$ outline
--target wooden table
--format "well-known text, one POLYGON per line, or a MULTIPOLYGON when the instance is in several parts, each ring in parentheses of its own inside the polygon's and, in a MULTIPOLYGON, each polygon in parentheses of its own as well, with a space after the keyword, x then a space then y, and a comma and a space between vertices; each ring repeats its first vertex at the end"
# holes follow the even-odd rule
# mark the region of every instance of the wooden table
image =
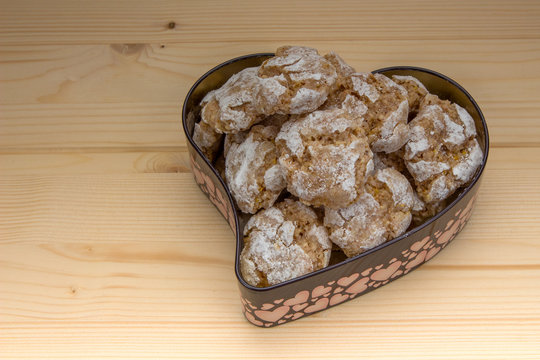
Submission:
POLYGON ((326 358, 429 359, 440 358, 539 359, 540 353, 540 3, 536 1, 304 1, 233 1, 1 1, 0 17, 0 358, 254 358, 326 358), (334 49, 361 72, 392 65, 416 65, 442 72, 462 84, 478 101, 488 121, 492 147, 477 207, 469 224, 449 248, 415 272, 379 290, 314 316, 271 329, 258 329, 243 319, 233 267, 234 239, 225 221, 197 188, 188 165, 185 141, 180 125, 180 107, 187 90, 197 78, 214 65, 242 54, 271 51, 281 44, 302 44, 318 48, 323 53, 334 49))

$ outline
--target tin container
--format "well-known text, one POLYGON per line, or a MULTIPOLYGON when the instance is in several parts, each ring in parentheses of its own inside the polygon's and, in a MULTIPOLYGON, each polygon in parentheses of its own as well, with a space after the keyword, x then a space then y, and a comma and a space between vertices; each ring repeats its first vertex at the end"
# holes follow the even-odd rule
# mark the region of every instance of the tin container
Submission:
POLYGON ((274 54, 266 53, 243 56, 230 60, 210 70, 195 83, 186 96, 182 113, 182 120, 195 181, 228 222, 236 238, 235 270, 239 285, 242 310, 247 320, 256 326, 269 327, 295 320, 356 298, 400 278, 431 259, 447 246, 465 226, 472 213, 481 181, 481 177, 488 157, 489 143, 488 129, 480 108, 468 92, 456 82, 446 76, 431 70, 409 66, 389 67, 373 71, 386 75, 411 75, 420 80, 430 92, 458 104, 466 109, 474 119, 480 145, 483 151, 483 161, 469 185, 458 190, 447 207, 431 219, 396 238, 359 255, 339 262, 322 269, 282 283, 264 288, 257 288, 245 282, 240 272, 239 258, 243 245, 242 229, 243 223, 238 215, 230 192, 216 169, 204 156, 192 139, 194 125, 200 118, 200 109, 198 105, 206 93, 223 85, 229 77, 245 68, 259 65, 274 54))

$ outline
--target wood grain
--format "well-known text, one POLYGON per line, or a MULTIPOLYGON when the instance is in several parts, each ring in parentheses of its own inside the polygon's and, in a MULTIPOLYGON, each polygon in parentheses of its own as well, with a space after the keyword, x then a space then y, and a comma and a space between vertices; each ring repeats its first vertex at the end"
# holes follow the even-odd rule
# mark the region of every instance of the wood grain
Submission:
MULTIPOLYGON (((156 43, 115 44, 111 45, 35 46, 0 46, 1 104, 49 103, 123 103, 174 102, 179 104, 194 81, 213 66, 237 56, 260 52, 271 52, 284 43, 277 40, 241 42, 214 42, 203 44, 177 43, 163 46, 156 43)), ((359 71, 369 71, 388 66, 403 65, 413 65, 430 68, 450 76, 460 83, 480 102, 506 99, 505 102, 537 102, 540 85, 540 39, 522 40, 464 40, 442 40, 404 41, 398 40, 376 41, 372 40, 344 41, 301 41, 305 45, 315 47, 324 53, 334 50, 359 71), (439 56, 441 49, 448 49, 443 57, 439 56)))
POLYGON ((36 6, 32 0, 12 1, 2 0, 0 23, 0 42, 12 44, 77 44, 100 43, 177 42, 202 43, 213 41, 254 41, 271 38, 281 42, 305 40, 412 39, 525 39, 538 39, 540 32, 540 7, 537 1, 531 0, 509 2, 484 0, 472 2, 468 1, 417 0, 404 3, 400 1, 363 1, 361 5, 354 1, 312 1, 304 0, 292 2, 281 0, 263 4, 256 1, 181 1, 165 0, 148 2, 142 1, 82 1, 75 3, 64 0, 48 1, 46 7, 36 6))
POLYGON ((540 3, 536 1, 351 1, 225 1, 65 1, 0 0, 0 285, 0 359, 53 358, 324 359, 538 359, 540 352, 540 188, 540 3), (199 190, 190 173, 189 160, 180 121, 180 106, 191 84, 211 67, 238 55, 271 51, 286 43, 317 47, 321 52, 336 51, 361 72, 394 65, 416 65, 439 71, 459 82, 475 97, 487 118, 492 146, 475 211, 468 225, 445 251, 411 274, 376 291, 313 316, 271 329, 255 328, 241 314, 234 268, 235 242, 227 223, 199 190))
MULTIPOLYGON (((184 146, 185 140, 180 129, 180 111, 183 99, 192 83, 209 68, 223 61, 243 54, 270 51, 280 45, 277 41, 264 43, 194 44, 175 44, 162 48, 158 45, 92 46, 0 46, 0 120, 0 152, 23 152, 31 149, 35 152, 52 151, 63 149, 94 151, 105 148, 130 148, 135 150, 143 148, 184 146)), ((436 70, 452 77, 468 89, 480 104, 488 121, 493 146, 540 146, 540 127, 538 122, 540 87, 540 40, 528 41, 449 41, 427 41, 364 41, 351 48, 351 42, 306 42, 326 53, 334 49, 358 69, 369 70, 399 64, 413 64, 436 70), (437 55, 441 45, 452 50, 444 59, 437 55)))
MULTIPOLYGON (((174 169, 175 164, 188 162, 184 155, 171 154, 165 157, 139 156, 130 153, 132 162, 126 165, 127 155, 111 153, 106 160, 99 156, 82 167, 78 162, 69 159, 80 156, 65 154, 67 161, 59 161, 60 165, 48 164, 47 171, 32 168, 32 163, 46 163, 47 159, 59 159, 56 154, 38 158, 20 165, 16 158, 27 155, 6 155, 1 157, 0 180, 0 241, 68 241, 72 239, 78 241, 106 242, 110 241, 147 242, 155 238, 165 241, 174 241, 182 228, 184 238, 199 241, 216 241, 233 243, 232 234, 219 213, 198 189, 191 175, 183 164, 183 173, 174 169), (156 158, 159 163, 164 165, 155 166, 156 158)), ((480 240, 504 241, 511 237, 516 227, 521 227, 519 241, 528 241, 533 245, 540 231, 540 215, 536 208, 540 202, 540 192, 531 192, 540 176, 540 148, 526 149, 531 157, 523 158, 521 149, 492 149, 481 191, 481 197, 475 217, 481 217, 473 238, 480 240), (490 230, 497 223, 497 231, 490 230)), ((526 257, 540 255, 527 250, 521 256, 526 257)))

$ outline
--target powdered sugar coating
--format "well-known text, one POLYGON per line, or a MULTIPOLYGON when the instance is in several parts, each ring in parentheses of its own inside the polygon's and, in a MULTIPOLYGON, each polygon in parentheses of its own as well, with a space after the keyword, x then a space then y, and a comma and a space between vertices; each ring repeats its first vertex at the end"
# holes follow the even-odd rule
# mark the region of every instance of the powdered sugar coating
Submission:
POLYGON ((391 193, 394 204, 393 205, 397 208, 404 208, 411 209, 415 205, 414 192, 409 182, 401 173, 394 169, 389 168, 378 170, 375 175, 376 179, 387 186, 391 193))
POLYGON ((229 150, 233 144, 239 145, 240 144, 246 139, 249 133, 248 129, 247 131, 242 131, 240 132, 227 134, 224 136, 223 153, 225 157, 227 157, 229 150))
POLYGON ((260 80, 257 75, 258 69, 256 66, 251 68, 247 68, 234 75, 221 87, 208 93, 201 102, 202 109, 201 114, 202 121, 211 126, 219 133, 233 133, 249 129, 254 124, 262 120, 264 118, 257 112, 254 95, 259 91, 260 84, 260 80))
MULTIPOLYGON (((323 57, 332 64, 336 70, 337 74, 337 79, 335 84, 334 89, 329 95, 329 100, 331 104, 327 104, 325 108, 329 108, 329 107, 338 103, 342 103, 345 96, 340 96, 340 93, 347 93, 347 84, 350 80, 350 76, 357 72, 354 68, 345 62, 339 55, 334 52, 330 52, 323 57), (340 98, 337 102, 332 100, 331 97, 340 98)), ((365 106, 362 101, 357 101, 360 103, 365 106)), ((351 105, 350 100, 348 105, 351 105)), ((356 97, 353 99, 358 100, 356 97)))
POLYGON ((388 116, 379 130, 379 134, 375 138, 371 145, 374 151, 385 152, 389 153, 397 151, 404 145, 408 138, 409 132, 409 128, 407 124, 403 119, 407 119, 408 113, 408 103, 406 99, 399 104, 397 109, 388 116))
POLYGON ((334 67, 336 70, 339 77, 344 78, 348 77, 349 76, 356 72, 356 71, 353 67, 348 64, 336 53, 332 51, 324 56, 324 58, 330 62, 334 67))
POLYGON ((276 143, 280 152, 279 162, 287 172, 287 188, 289 192, 298 197, 305 203, 316 206, 322 205, 333 208, 340 208, 348 205, 354 201, 358 195, 358 189, 362 188, 367 176, 373 170, 372 155, 361 127, 362 121, 342 109, 318 110, 290 121, 284 124, 276 139, 276 143))
POLYGON ((368 193, 361 194, 357 201, 345 208, 334 210, 336 209, 325 208, 325 214, 324 223, 330 230, 330 240, 335 244, 341 248, 348 257, 352 257, 379 245, 385 241, 385 236, 386 231, 383 225, 378 221, 381 212, 379 203, 368 193))
MULTIPOLYGON (((224 136, 223 149, 223 153, 225 157, 226 157, 230 148, 232 144, 239 144, 243 142, 249 134, 249 129, 244 131, 233 133, 229 133, 224 136)), ((289 119, 289 116, 276 114, 271 116, 266 117, 258 124, 266 127, 271 126, 278 130, 279 130, 284 123, 289 119)))
POLYGON ((468 138, 472 137, 477 135, 475 124, 473 119, 466 109, 465 109, 459 105, 454 103, 453 105, 455 108, 464 127, 465 136, 468 138))
POLYGON ((427 93, 428 93, 428 91, 424 85, 423 83, 422 83, 416 78, 412 76, 392 75, 392 80, 397 83, 403 86, 401 83, 411 82, 415 83, 417 87, 423 90, 427 93))
POLYGON ((360 73, 351 77, 352 84, 352 88, 358 96, 362 97, 366 97, 371 103, 375 103, 379 98, 380 94, 375 85, 371 84, 366 81, 368 77, 373 74, 364 73, 360 73))
POLYGON ((324 103, 329 93, 334 86, 337 79, 337 73, 334 66, 314 49, 306 47, 292 46, 285 46, 277 49, 275 56, 266 60, 261 66, 258 72, 261 86, 257 94, 258 111, 264 115, 281 114, 304 114, 315 110, 324 103))
POLYGON ((424 151, 429 149, 430 145, 424 127, 417 125, 410 127, 409 141, 406 145, 407 152, 407 156, 409 159, 413 158, 417 154, 424 151))
POLYGON ((275 192, 281 192, 286 186, 286 175, 285 171, 281 165, 277 164, 266 170, 264 174, 264 186, 269 190, 275 192))
POLYGON ((412 76, 407 76, 393 75, 392 80, 396 83, 402 86, 407 92, 407 96, 409 107, 409 113, 415 114, 418 112, 420 104, 424 97, 428 94, 428 90, 426 88, 419 80, 412 76))
POLYGON ((463 184, 469 181, 473 176, 477 168, 481 162, 483 157, 483 153, 477 140, 473 138, 473 140, 469 142, 466 151, 467 155, 457 164, 453 167, 452 172, 455 177, 459 182, 463 184))
POLYGON ((434 95, 428 94, 423 100, 418 114, 409 125, 411 129, 410 139, 405 148, 405 159, 407 168, 415 180, 417 191, 421 199, 427 204, 440 202, 454 193, 456 189, 470 181, 482 161, 483 153, 476 138, 476 132, 473 119, 461 106, 440 99, 434 95))
POLYGON ((365 119, 364 127, 368 136, 369 142, 373 151, 378 152, 394 152, 401 148, 408 139, 409 129, 407 123, 409 108, 407 97, 407 91, 402 87, 394 82, 389 78, 381 74, 363 73, 354 73, 348 77, 342 90, 354 97, 365 105, 366 110, 363 116, 365 119))
POLYGON ((409 179, 409 181, 413 179, 408 172, 403 158, 404 150, 403 148, 396 152, 390 153, 374 153, 373 159, 374 161, 374 166, 376 170, 384 169, 389 167, 394 169, 401 173, 409 179))
POLYGON ((258 125, 251 129, 245 140, 239 144, 231 143, 225 162, 225 172, 227 184, 241 211, 252 214, 262 208, 266 208, 272 205, 286 185, 285 178, 285 173, 277 162, 278 154, 273 140, 278 130, 271 126, 266 127, 258 125))
POLYGON ((416 181, 421 182, 425 181, 431 177, 439 174, 446 170, 450 170, 450 165, 444 162, 434 161, 428 161, 420 160, 416 162, 407 162, 407 167, 409 171, 413 176, 416 181))
POLYGON ((396 170, 389 168, 378 170, 370 178, 365 192, 359 196, 356 202, 349 206, 341 209, 335 209, 325 208, 324 224, 329 228, 330 240, 341 248, 348 257, 355 256, 405 232, 412 220, 411 209, 415 203, 413 190, 407 179, 396 170))
POLYGON ((240 256, 240 268, 243 278, 250 284, 256 286, 267 286, 276 284, 328 266, 332 246, 326 230, 312 209, 296 201, 285 199, 284 201, 258 213, 250 218, 244 229, 244 247, 240 256))

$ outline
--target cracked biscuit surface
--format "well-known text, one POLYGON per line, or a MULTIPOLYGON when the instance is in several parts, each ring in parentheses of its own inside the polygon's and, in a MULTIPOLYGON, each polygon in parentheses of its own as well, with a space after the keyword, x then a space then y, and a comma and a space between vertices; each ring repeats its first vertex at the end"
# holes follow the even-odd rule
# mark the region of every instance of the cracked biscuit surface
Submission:
POLYGON ((476 138, 476 130, 474 120, 466 110, 458 105, 429 94, 424 99, 421 104, 419 113, 410 123, 411 132, 409 141, 406 145, 404 158, 407 168, 414 179, 419 197, 427 204, 437 203, 447 198, 463 185, 471 180, 482 161, 483 152, 476 138))
POLYGON ((419 80, 412 76, 393 75, 392 80, 399 85, 405 88, 407 92, 407 97, 409 105, 409 114, 415 114, 419 111, 420 104, 424 97, 428 94, 428 90, 426 88, 419 80))
POLYGON ((367 73, 356 73, 351 76, 351 88, 354 94, 362 99, 368 108, 365 115, 366 123, 366 132, 373 151, 390 153, 398 150, 404 145, 408 138, 408 128, 407 124, 408 112, 408 103, 406 90, 384 75, 367 73))
POLYGON ((247 130, 253 125, 261 121, 264 117, 257 111, 255 101, 255 96, 259 88, 258 67, 253 67, 242 70, 228 79, 226 83, 219 88, 208 93, 201 102, 202 109, 201 114, 202 121, 211 126, 219 133, 235 133, 240 131, 247 130))
POLYGON ((336 53, 332 51, 323 57, 332 64, 336 70, 337 78, 335 87, 337 88, 345 84, 347 78, 356 72, 354 68, 348 64, 336 53))
POLYGON ((289 199, 285 200, 251 217, 244 229, 244 247, 240 256, 240 268, 242 275, 246 282, 254 286, 263 287, 276 284, 328 266, 330 259, 332 244, 328 238, 327 231, 314 211, 300 202, 289 199))
POLYGON ((384 152, 388 153, 395 152, 403 146, 408 139, 408 128, 407 124, 409 107, 407 97, 407 91, 389 78, 381 74, 363 73, 353 73, 344 78, 337 90, 332 93, 323 108, 342 108, 365 119, 364 128, 373 152, 384 152))
POLYGON ((350 115, 347 111, 339 109, 317 111, 291 120, 283 125, 280 132, 276 138, 276 144, 280 153, 279 162, 287 172, 287 190, 306 204, 316 206, 326 206, 332 208, 340 208, 351 204, 363 190, 363 186, 369 173, 373 170, 372 154, 362 128, 362 119, 350 115))
POLYGON ((286 187, 284 170, 278 162, 278 155, 274 140, 278 130, 275 126, 255 125, 241 142, 231 142, 225 161, 225 173, 227 184, 240 210, 245 213, 254 213, 263 208, 268 208, 276 201, 282 190, 286 187))
POLYGON ((308 47, 290 46, 285 46, 277 49, 275 56, 266 60, 260 67, 258 72, 260 87, 257 93, 257 103, 259 112, 266 115, 279 114, 304 114, 315 110, 322 105, 333 88, 337 79, 337 73, 335 67, 326 59, 318 54, 317 50, 308 47))
POLYGON ((412 217, 411 210, 415 206, 414 192, 408 180, 399 172, 391 168, 379 169, 368 179, 365 192, 361 194, 357 201, 348 207, 337 209, 325 208, 324 223, 329 230, 330 240, 341 248, 348 257, 352 257, 381 244, 404 233, 410 225, 412 217))

